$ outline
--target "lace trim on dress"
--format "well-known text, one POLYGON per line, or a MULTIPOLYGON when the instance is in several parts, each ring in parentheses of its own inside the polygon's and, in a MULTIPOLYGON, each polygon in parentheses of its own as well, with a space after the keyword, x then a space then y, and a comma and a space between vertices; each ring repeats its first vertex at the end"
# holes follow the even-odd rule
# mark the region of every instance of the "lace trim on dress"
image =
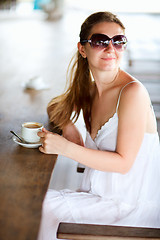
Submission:
POLYGON ((115 112, 113 116, 110 118, 109 119, 107 122, 105 122, 97 132, 97 133, 94 139, 91 140, 96 141, 102 131, 103 130, 107 127, 108 128, 110 124, 111 126, 112 121, 116 118, 114 117, 117 117, 117 112, 115 112))
POLYGON ((116 115, 118 117, 117 111, 118 111, 119 104, 121 95, 124 88, 131 83, 136 82, 138 81, 135 80, 133 81, 132 81, 128 83, 124 86, 122 88, 120 91, 118 98, 116 109, 116 112, 112 115, 114 116, 110 117, 108 121, 103 124, 97 132, 97 133, 94 139, 92 138, 90 133, 88 132, 93 141, 97 141, 96 140, 98 137, 101 131, 107 126, 108 128, 108 126, 112 120, 113 119, 114 119, 116 115))

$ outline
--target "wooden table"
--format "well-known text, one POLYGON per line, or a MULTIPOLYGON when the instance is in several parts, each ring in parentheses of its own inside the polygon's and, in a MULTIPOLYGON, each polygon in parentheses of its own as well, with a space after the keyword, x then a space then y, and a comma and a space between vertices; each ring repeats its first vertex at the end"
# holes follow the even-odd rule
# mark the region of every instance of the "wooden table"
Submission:
POLYGON ((13 130, 19 133, 21 124, 25 121, 35 121, 42 122, 48 129, 48 118, 45 110, 46 108, 46 97, 47 93, 43 91, 25 90, 17 83, 13 85, 12 82, 1 81, 0 94, 0 174, 0 240, 36 240, 37 238, 41 216, 42 203, 45 196, 51 175, 57 156, 55 155, 47 155, 40 153, 38 149, 28 149, 20 146, 13 142, 10 130, 13 130))

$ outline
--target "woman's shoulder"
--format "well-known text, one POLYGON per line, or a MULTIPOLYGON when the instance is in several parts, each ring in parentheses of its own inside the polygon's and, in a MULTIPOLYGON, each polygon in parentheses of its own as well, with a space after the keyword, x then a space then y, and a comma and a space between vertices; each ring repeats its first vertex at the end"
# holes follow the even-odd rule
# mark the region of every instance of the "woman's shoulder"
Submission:
POLYGON ((133 102, 137 103, 138 101, 145 102, 147 103, 145 104, 150 104, 150 99, 149 94, 146 88, 140 81, 129 74, 127 73, 125 73, 125 83, 122 85, 121 90, 120 97, 123 102, 123 98, 126 101, 130 101, 131 98, 133 102))
POLYGON ((136 95, 140 94, 144 95, 149 96, 148 93, 148 92, 145 86, 137 79, 126 72, 124 72, 125 80, 121 88, 121 93, 123 90, 123 94, 126 93, 127 95, 132 93, 132 92, 136 95))

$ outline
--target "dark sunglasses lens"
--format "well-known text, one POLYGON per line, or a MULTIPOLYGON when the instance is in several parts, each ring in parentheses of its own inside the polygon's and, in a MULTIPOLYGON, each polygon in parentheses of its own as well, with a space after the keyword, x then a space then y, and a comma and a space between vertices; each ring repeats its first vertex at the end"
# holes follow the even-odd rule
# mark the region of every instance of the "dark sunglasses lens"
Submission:
POLYGON ((126 48, 127 44, 127 40, 126 36, 122 35, 116 35, 116 36, 112 38, 112 42, 114 46, 117 50, 122 51, 126 48))
POLYGON ((100 34, 93 34, 90 40, 91 40, 91 47, 96 48, 102 49, 107 47, 109 44, 109 40, 110 40, 106 35, 100 34))

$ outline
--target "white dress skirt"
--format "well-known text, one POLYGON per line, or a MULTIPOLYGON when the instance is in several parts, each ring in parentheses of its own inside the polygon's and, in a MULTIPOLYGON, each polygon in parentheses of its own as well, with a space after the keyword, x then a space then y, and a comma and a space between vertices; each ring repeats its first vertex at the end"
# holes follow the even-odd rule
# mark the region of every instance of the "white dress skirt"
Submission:
MULTIPOLYGON (((41 224, 38 240, 52 240, 56 239, 56 233, 59 222, 63 221, 64 222, 87 223, 111 225, 148 227, 160 227, 160 189, 159 185, 160 179, 160 149, 158 133, 153 134, 145 133, 143 141, 136 159, 132 167, 128 173, 124 174, 98 171, 87 167, 84 174, 81 189, 77 192, 65 189, 60 191, 48 190, 43 204, 43 208, 41 224)), ((116 146, 118 122, 118 116, 116 112, 113 117, 104 125, 98 133, 96 139, 93 141, 89 133, 87 133, 85 147, 94 149, 114 151, 116 146)))
MULTIPOLYGON (((150 227, 159 228, 160 226, 160 162, 160 146, 158 133, 151 134, 145 133, 144 138, 137 156, 133 165, 129 172, 125 174, 110 172, 105 172, 96 170, 86 167, 80 191, 72 191, 67 189, 59 191, 48 190, 43 204, 42 217, 38 240, 55 240, 58 224, 63 221, 64 222, 85 223, 126 226, 150 227)), ((118 118, 117 111, 111 119, 99 130, 95 139, 93 140, 88 132, 87 132, 85 145, 87 148, 112 151, 115 151, 117 138, 118 124, 118 118)))

